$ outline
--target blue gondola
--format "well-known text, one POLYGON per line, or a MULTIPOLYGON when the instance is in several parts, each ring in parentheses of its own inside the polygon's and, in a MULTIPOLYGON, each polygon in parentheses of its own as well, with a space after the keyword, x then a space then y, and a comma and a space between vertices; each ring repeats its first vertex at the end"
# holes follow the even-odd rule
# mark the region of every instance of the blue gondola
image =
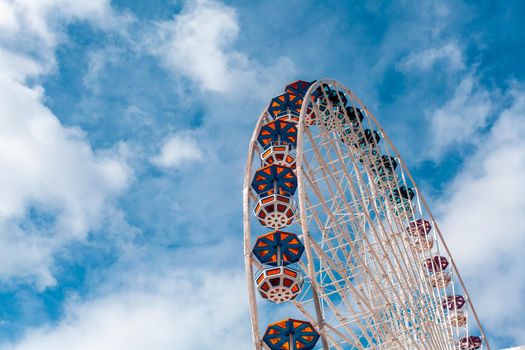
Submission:
POLYGON ((252 183, 252 188, 260 195, 267 195, 278 194, 293 195, 297 188, 297 179, 295 174, 291 168, 275 165, 270 165, 257 170, 255 173, 252 183))
POLYGON ((304 97, 307 91, 313 82, 309 82, 300 80, 297 80, 285 86, 285 92, 288 92, 298 96, 302 99, 304 99, 304 97))
POLYGON ((264 335, 263 340, 271 350, 310 350, 314 348, 319 338, 319 334, 309 322, 290 319, 288 319, 269 325, 264 335))
POLYGON ((273 98, 272 99, 268 108, 268 113, 275 119, 288 115, 299 116, 301 111, 302 103, 302 98, 299 96, 292 93, 287 92, 273 98))
POLYGON ((264 124, 261 128, 257 139, 260 144, 265 148, 272 145, 272 144, 285 142, 293 148, 295 148, 297 143, 297 126, 295 123, 282 120, 274 120, 274 121, 264 124))
POLYGON ((263 264, 274 266, 285 266, 299 261, 304 251, 304 246, 297 236, 296 234, 282 231, 275 231, 258 237, 252 251, 255 257, 263 264))

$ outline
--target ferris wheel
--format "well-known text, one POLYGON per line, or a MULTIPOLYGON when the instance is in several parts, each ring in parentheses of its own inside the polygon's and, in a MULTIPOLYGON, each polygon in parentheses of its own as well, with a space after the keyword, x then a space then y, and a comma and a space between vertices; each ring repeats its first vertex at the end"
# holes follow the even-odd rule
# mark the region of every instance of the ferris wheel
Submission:
POLYGON ((254 346, 255 350, 336 349, 439 349, 470 350, 490 348, 466 289, 434 218, 401 157, 376 119, 354 93, 337 81, 324 79, 311 82, 295 81, 286 86, 284 92, 272 99, 259 118, 250 142, 243 194, 244 214, 244 253, 254 346))

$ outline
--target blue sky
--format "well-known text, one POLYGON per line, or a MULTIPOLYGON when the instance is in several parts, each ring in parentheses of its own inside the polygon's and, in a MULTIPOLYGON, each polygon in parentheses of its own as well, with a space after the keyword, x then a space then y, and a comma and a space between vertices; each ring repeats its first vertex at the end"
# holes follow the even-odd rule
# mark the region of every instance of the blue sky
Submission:
POLYGON ((524 2, 517 1, 399 1, 138 1, 0 0, 0 321, 0 349, 160 349, 249 349, 250 338, 242 259, 241 186, 248 141, 261 109, 289 80, 333 77, 352 89, 376 115, 404 157, 439 220, 495 348, 525 343, 525 285, 523 253, 525 246, 525 70, 524 2), (194 329, 206 329, 206 334, 194 339, 194 329))

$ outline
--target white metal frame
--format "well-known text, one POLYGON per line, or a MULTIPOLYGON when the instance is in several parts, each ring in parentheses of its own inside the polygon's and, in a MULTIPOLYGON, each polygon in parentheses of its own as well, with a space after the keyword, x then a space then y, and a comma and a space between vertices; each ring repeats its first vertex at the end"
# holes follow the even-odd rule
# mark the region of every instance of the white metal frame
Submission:
MULTIPOLYGON (((374 116, 351 91, 338 82, 330 79, 322 79, 312 84, 305 95, 298 125, 298 139, 296 153, 296 172, 298 183, 296 198, 299 205, 299 219, 293 227, 302 239, 305 246, 305 256, 299 264, 307 280, 299 297, 293 303, 306 319, 322 334, 318 347, 324 349, 458 349, 457 339, 470 334, 475 327, 484 340, 482 348, 491 350, 467 291, 437 224, 400 155, 374 116), (340 141, 341 123, 326 128, 310 95, 321 85, 326 85, 344 95, 353 106, 363 111, 365 118, 359 127, 362 132, 366 128, 378 131, 382 139, 377 148, 381 154, 394 156, 398 164, 397 177, 400 185, 413 188, 416 193, 409 210, 396 211, 388 197, 393 191, 391 183, 379 187, 374 181, 368 162, 359 162, 360 151, 340 141), (424 260, 434 255, 445 255, 451 264, 452 282, 445 288, 433 288, 428 281, 429 276, 422 265, 424 260), (474 317, 474 323, 467 318, 467 327, 453 327, 440 302, 445 296, 456 293, 463 294, 467 300, 466 312, 474 317), (432 223, 431 239, 435 242, 431 250, 417 251, 405 231, 411 219, 426 219, 432 223), (319 122, 314 127, 304 123, 307 107, 313 108, 319 122)), ((260 350, 267 347, 261 340, 266 324, 260 324, 253 268, 260 268, 259 262, 252 257, 251 249, 256 237, 252 237, 252 222, 258 224, 252 214, 252 207, 257 198, 250 185, 261 151, 256 139, 261 125, 271 120, 264 110, 258 121, 250 142, 243 194, 244 216, 244 255, 254 348, 260 350)), ((333 106, 328 102, 330 113, 334 114, 333 106)))

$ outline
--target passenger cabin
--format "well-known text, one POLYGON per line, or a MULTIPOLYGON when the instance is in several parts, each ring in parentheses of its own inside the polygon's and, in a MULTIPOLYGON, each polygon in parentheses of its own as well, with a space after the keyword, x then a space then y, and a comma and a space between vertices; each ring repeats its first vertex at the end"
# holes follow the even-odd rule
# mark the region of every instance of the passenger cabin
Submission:
POLYGON ((414 212, 411 200, 412 200, 415 195, 413 188, 408 188, 403 185, 402 186, 396 187, 392 189, 388 197, 390 202, 393 206, 393 212, 395 216, 400 217, 412 218, 414 216, 414 212))
POLYGON ((292 116, 298 119, 302 105, 302 98, 294 93, 286 92, 271 99, 268 109, 268 114, 274 119, 284 118, 288 119, 292 116))
POLYGON ((447 318, 449 323, 454 327, 462 327, 466 326, 467 322, 467 314, 465 310, 466 301, 464 297, 460 295, 452 295, 445 297, 442 301, 442 306, 445 311, 447 311, 447 318))
POLYGON ((437 256, 432 257, 425 260, 425 266, 429 274, 427 279, 432 287, 437 288, 446 288, 450 284, 451 280, 451 274, 446 270, 449 265, 448 261, 444 256, 437 256))
POLYGON ((304 251, 304 246, 296 234, 277 230, 258 237, 252 251, 254 255, 261 264, 273 266, 286 266, 295 263, 299 261, 304 251))
POLYGON ((463 338, 459 340, 459 348, 462 350, 474 350, 478 349, 482 346, 483 342, 481 338, 477 336, 469 336, 463 338))
POLYGON ((256 283, 258 291, 263 298, 278 304, 290 301, 296 298, 301 291, 303 280, 302 276, 298 270, 284 266, 274 267, 262 268, 256 276, 256 283))
POLYGON ((313 350, 320 336, 310 322, 291 319, 287 319, 269 325, 267 328, 263 338, 264 343, 272 350, 313 350))

